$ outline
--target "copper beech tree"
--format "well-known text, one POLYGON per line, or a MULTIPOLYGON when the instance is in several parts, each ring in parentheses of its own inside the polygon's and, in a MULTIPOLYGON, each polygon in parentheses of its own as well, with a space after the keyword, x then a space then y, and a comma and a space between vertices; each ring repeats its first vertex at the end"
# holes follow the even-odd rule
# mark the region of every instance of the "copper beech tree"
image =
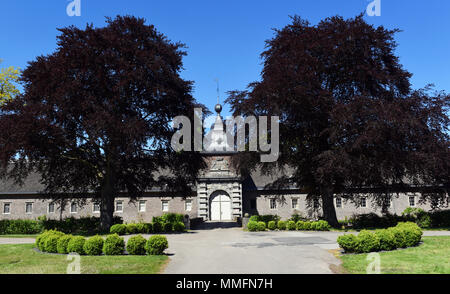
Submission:
MULTIPOLYGON (((442 92, 436 92, 430 87, 419 90, 411 89, 410 80, 411 74, 403 68, 394 52, 397 47, 393 37, 397 31, 373 26, 365 22, 362 15, 351 19, 332 17, 313 25, 297 16, 292 18, 292 23, 280 30, 276 30, 273 38, 267 41, 266 50, 262 53, 263 65, 260 81, 251 83, 246 91, 231 91, 228 100, 236 115, 278 115, 280 119, 280 157, 276 163, 262 165, 263 172, 270 173, 289 166, 295 172, 286 175, 272 185, 275 189, 281 185, 294 184, 307 191, 309 200, 320 199, 324 217, 333 227, 338 225, 333 199, 333 195, 338 193, 356 203, 360 192, 368 192, 383 208, 397 192, 406 191, 413 186, 421 188, 422 200, 430 200, 434 207, 448 202, 450 154, 449 149, 449 96, 442 92)), ((237 158, 236 164, 244 171, 249 171, 260 165, 258 157, 251 153, 242 153, 237 158)))
POLYGON ((70 27, 60 29, 56 51, 48 56, 41 56, 29 63, 21 78, 25 92, 3 106, 0 115, 0 154, 4 177, 9 177, 20 183, 32 172, 40 172, 45 189, 43 194, 56 200, 91 195, 101 202, 101 225, 107 230, 113 222, 114 198, 120 194, 134 199, 147 190, 155 187, 178 188, 172 192, 187 192, 203 162, 197 152, 174 152, 169 145, 173 131, 171 124, 174 117, 179 115, 192 116, 196 107, 201 107, 191 95, 192 83, 181 78, 179 73, 182 68, 183 45, 171 42, 151 25, 146 25, 143 19, 119 16, 114 19, 108 19, 105 28, 95 28, 88 24, 85 29, 70 27))

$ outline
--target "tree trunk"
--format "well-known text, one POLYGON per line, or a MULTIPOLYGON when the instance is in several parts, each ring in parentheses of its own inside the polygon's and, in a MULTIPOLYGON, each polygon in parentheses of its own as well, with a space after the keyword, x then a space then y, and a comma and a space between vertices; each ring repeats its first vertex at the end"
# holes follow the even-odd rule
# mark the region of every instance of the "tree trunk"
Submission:
POLYGON ((102 231, 107 231, 108 233, 110 228, 113 224, 114 204, 116 193, 114 182, 114 178, 110 169, 106 175, 101 192, 101 196, 100 223, 102 231))
POLYGON ((113 225, 114 203, 115 196, 114 193, 110 193, 106 191, 102 191, 101 200, 100 218, 100 222, 101 230, 107 232, 109 232, 110 227, 113 225))
POLYGON ((337 219, 336 212, 334 204, 333 191, 333 189, 329 187, 322 187, 321 190, 322 206, 324 219, 328 222, 331 227, 337 228, 339 227, 339 223, 337 219))

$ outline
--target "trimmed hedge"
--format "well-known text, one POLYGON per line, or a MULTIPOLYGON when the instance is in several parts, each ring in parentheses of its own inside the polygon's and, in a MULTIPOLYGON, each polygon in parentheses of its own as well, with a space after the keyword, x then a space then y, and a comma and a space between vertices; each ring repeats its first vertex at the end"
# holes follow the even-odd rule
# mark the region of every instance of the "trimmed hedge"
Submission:
POLYGON ((258 231, 264 231, 266 230, 266 226, 265 222, 261 221, 260 220, 257 224, 257 227, 258 231))
POLYGON ((126 233, 129 234, 136 234, 138 232, 137 225, 134 223, 130 223, 126 225, 126 233))
POLYGON ((288 221, 287 225, 287 229, 291 231, 294 230, 296 230, 296 223, 293 221, 288 221))
POLYGON ((32 220, 0 220, 0 235, 9 234, 35 234, 39 233, 43 231, 43 227, 41 222, 40 221, 32 220))
POLYGON ((286 230, 287 226, 286 221, 284 221, 280 220, 279 222, 278 220, 277 227, 279 230, 286 230))
POLYGON ((123 224, 116 224, 110 227, 110 233, 112 234, 125 235, 127 232, 127 225, 123 224))
POLYGON ((130 237, 127 243, 126 249, 129 254, 134 255, 145 255, 146 253, 145 245, 147 240, 143 237, 140 235, 130 237))
POLYGON ((338 237, 337 241, 340 247, 343 248, 346 253, 364 253, 373 252, 381 250, 387 251, 402 248, 416 246, 420 243, 422 235, 422 231, 416 223, 410 222, 400 223, 393 227, 386 229, 377 230, 374 232, 363 230, 356 236, 351 234, 338 237))
POLYGON ((46 252, 53 253, 57 253, 57 245, 59 238, 63 235, 57 234, 51 234, 47 236, 44 241, 44 251, 46 252))
POLYGON ((168 248, 168 242, 166 237, 164 236, 158 235, 154 235, 149 238, 146 244, 146 252, 150 255, 162 255, 164 254, 164 250, 168 248))
POLYGON ((60 237, 57 243, 57 252, 61 254, 65 254, 69 253, 67 250, 68 244, 73 237, 72 235, 65 235, 60 237))
POLYGON ((276 223, 275 221, 269 221, 268 224, 268 229, 271 230, 275 230, 277 228, 276 223))
POLYGON ((162 227, 162 231, 168 233, 173 231, 173 227, 172 223, 163 223, 162 227))
POLYGON ((152 232, 154 233, 158 233, 162 232, 163 228, 162 227, 162 223, 157 221, 158 222, 153 222, 152 225, 152 232))
POLYGON ((249 221, 247 225, 247 227, 248 231, 253 232, 259 231, 258 230, 258 222, 254 221, 249 221))
POLYGON ((173 231, 178 232, 184 232, 186 230, 185 227, 184 223, 182 222, 177 222, 173 224, 173 231))
POLYGON ((364 230, 363 230, 358 234, 357 238, 357 242, 355 251, 357 252, 364 253, 379 251, 380 247, 380 240, 376 234, 370 231, 364 230))
POLYGON ((104 241, 103 238, 97 235, 98 236, 94 236, 86 240, 83 247, 84 250, 87 255, 101 255, 102 253, 103 245, 104 241))
POLYGON ((117 234, 110 234, 112 235, 108 235, 104 242, 103 247, 103 253, 106 255, 122 255, 124 251, 125 247, 125 244, 124 239, 117 234))
POLYGON ((80 255, 84 255, 85 253, 84 248, 85 238, 81 236, 76 236, 72 238, 71 239, 68 243, 67 248, 67 252, 70 253, 74 252, 80 254, 80 255))
MULTIPOLYGON (((40 217, 39 220, 42 226, 43 230, 56 230, 62 232, 66 234, 87 235, 92 235, 100 233, 104 233, 101 229, 100 222, 100 218, 96 217, 73 218, 73 217, 68 218, 61 220, 47 219, 44 217, 40 217)), ((113 225, 122 223, 122 218, 115 216, 113 219, 113 225)))

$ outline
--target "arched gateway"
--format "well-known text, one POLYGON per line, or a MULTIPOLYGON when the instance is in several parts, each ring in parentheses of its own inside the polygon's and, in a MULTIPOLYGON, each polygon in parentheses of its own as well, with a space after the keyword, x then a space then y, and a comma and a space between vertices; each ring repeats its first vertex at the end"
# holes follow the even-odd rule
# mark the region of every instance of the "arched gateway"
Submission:
POLYGON ((210 221, 228 221, 232 220, 232 205, 231 198, 226 192, 222 191, 216 191, 211 195, 210 200, 210 221))

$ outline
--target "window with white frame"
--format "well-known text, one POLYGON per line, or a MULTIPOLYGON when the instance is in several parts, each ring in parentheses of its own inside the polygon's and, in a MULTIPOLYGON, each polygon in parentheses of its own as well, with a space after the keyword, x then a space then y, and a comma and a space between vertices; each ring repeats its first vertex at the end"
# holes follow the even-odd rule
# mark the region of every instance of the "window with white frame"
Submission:
POLYGON ((100 203, 98 202, 94 202, 93 205, 93 213, 99 213, 100 211, 100 203))
POLYGON ((299 203, 298 198, 293 198, 291 199, 292 203, 291 203, 292 205, 292 209, 299 209, 299 203))
POLYGON ((335 200, 336 204, 336 208, 342 208, 342 198, 340 197, 336 197, 335 200))
POLYGON ((115 211, 116 212, 123 212, 123 201, 119 200, 117 202, 116 200, 115 211))
POLYGON ((11 203, 4 203, 3 210, 3 214, 10 214, 11 210, 11 203))
POLYGON ((48 213, 54 213, 55 211, 55 204, 53 203, 49 203, 48 208, 48 213))
POLYGON ((415 196, 409 196, 409 206, 411 207, 415 207, 416 205, 415 196))
POLYGON ((146 201, 142 200, 140 200, 139 203, 139 212, 145 212, 146 210, 146 201))
POLYGON ((162 211, 167 212, 169 211, 169 201, 167 200, 162 200, 162 211))
POLYGON ((360 200, 360 207, 365 208, 367 207, 367 198, 365 197, 361 197, 360 200))
POLYGON ((274 210, 278 208, 277 207, 276 199, 272 198, 271 200, 270 198, 270 209, 274 210))
POLYGON ((26 202, 25 209, 25 210, 27 214, 31 214, 33 211, 33 203, 29 202, 27 204, 26 202))
POLYGON ((77 208, 78 210, 77 204, 74 202, 72 202, 70 208, 70 212, 73 213, 77 213, 77 208))
POLYGON ((185 203, 185 211, 191 211, 192 209, 192 200, 186 200, 185 203))

